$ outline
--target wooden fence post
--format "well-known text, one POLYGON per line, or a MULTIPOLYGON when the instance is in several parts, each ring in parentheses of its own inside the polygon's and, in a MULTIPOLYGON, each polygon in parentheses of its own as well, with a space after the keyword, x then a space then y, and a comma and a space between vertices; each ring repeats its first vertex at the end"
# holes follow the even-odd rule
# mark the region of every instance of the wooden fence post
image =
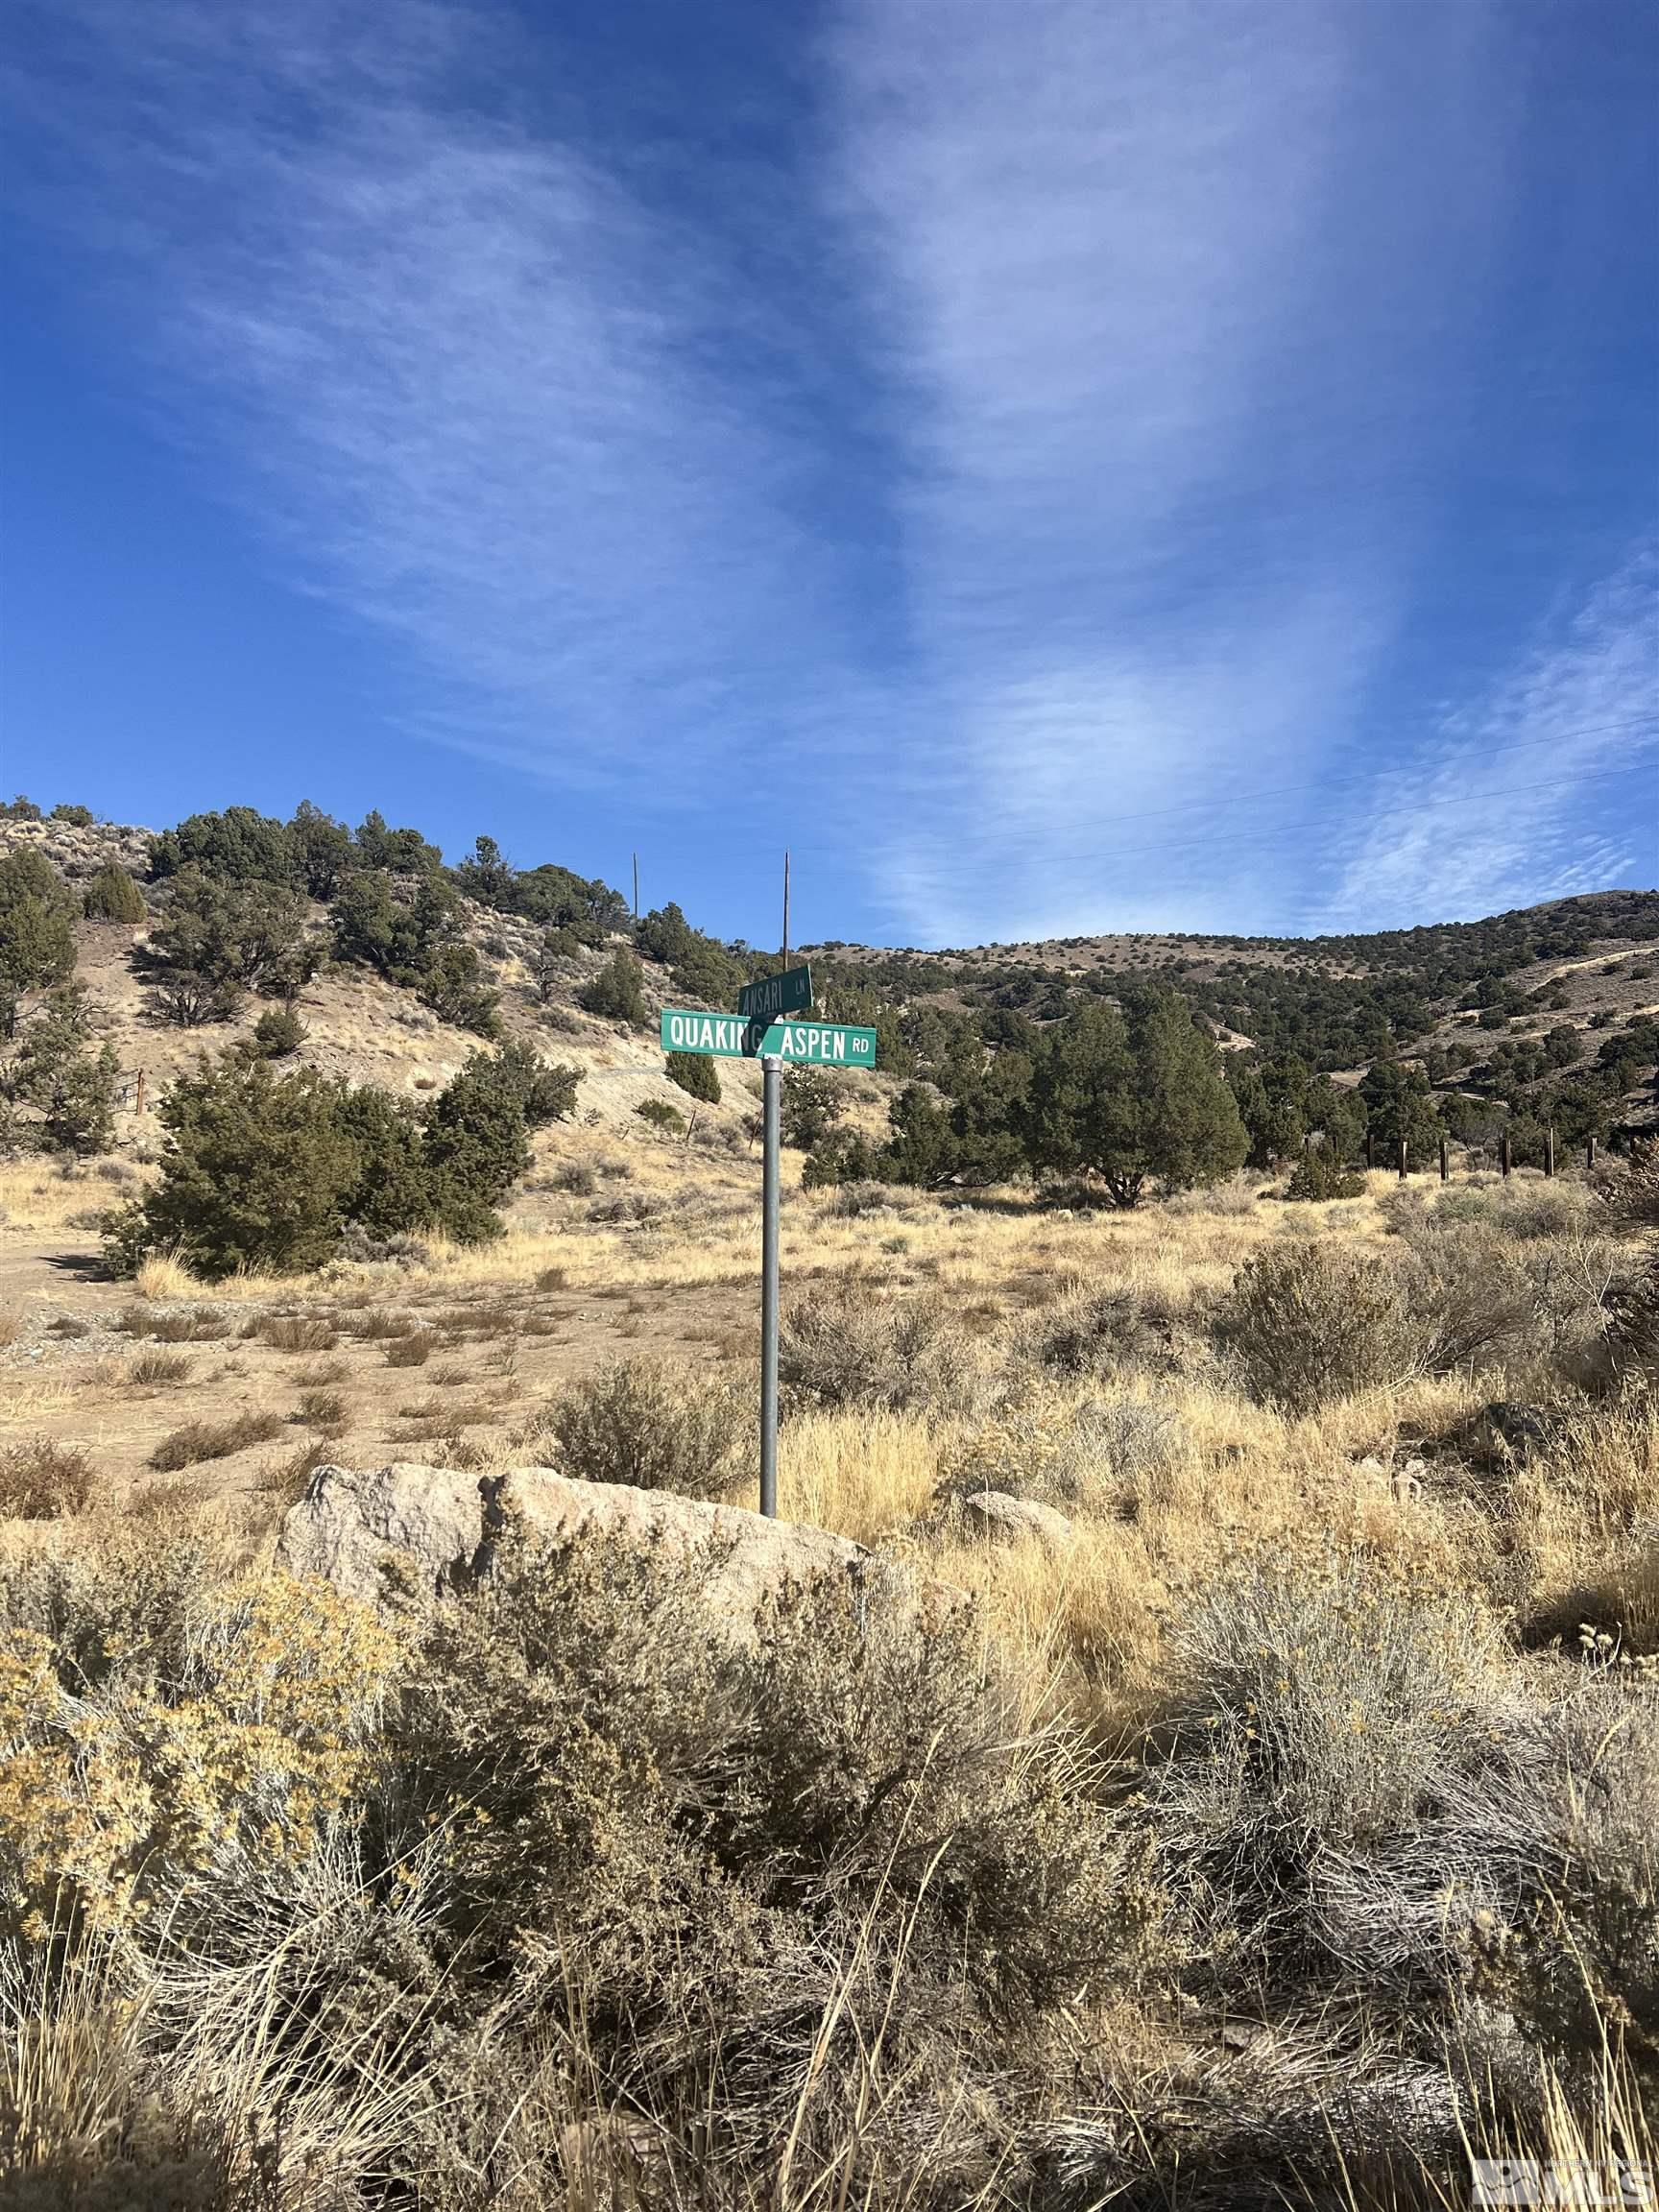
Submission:
POLYGON ((1397 1163, 1399 1178, 1403 1181, 1407 1179, 1408 1171, 1407 1141, 1403 1134, 1398 1140, 1398 1159, 1397 1163))
POLYGON ((1597 1138, 1592 1134, 1586 1140, 1586 1170, 1593 1170, 1596 1165, 1597 1153, 1597 1138))
POLYGON ((1365 1141, 1365 1163, 1368 1170, 1375 1167, 1375 1139, 1372 1131, 1368 1126, 1365 1141))
POLYGON ((1546 1133, 1544 1158, 1544 1171, 1547 1177, 1552 1177, 1555 1171, 1555 1141, 1552 1127, 1548 1127, 1546 1133))
POLYGON ((1438 1151, 1439 1178, 1445 1184, 1449 1179, 1449 1150, 1447 1138, 1443 1133, 1439 1139, 1438 1151))
POLYGON ((1508 1178, 1511 1172, 1512 1157, 1510 1134, 1505 1128, 1501 1137, 1501 1171, 1503 1178, 1508 1178))
POLYGON ((146 1089, 146 1077, 144 1070, 139 1070, 136 1074, 135 1111, 137 1115, 142 1116, 146 1110, 145 1093, 146 1089))

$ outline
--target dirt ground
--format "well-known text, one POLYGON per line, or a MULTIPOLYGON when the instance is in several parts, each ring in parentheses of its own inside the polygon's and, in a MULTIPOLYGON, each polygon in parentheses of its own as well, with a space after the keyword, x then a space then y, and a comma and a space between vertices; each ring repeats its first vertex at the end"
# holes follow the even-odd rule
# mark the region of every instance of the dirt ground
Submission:
MULTIPOLYGON (((757 1354, 757 1293, 739 1258, 711 1280, 610 1283, 584 1269, 570 1286, 555 1254, 590 1242, 593 1256, 644 1241, 613 1228, 587 1227, 587 1200, 555 1202, 532 1190, 519 1202, 513 1265, 492 1280, 487 1254, 462 1278, 405 1275, 392 1267, 342 1271, 339 1281, 233 1287, 174 1299, 104 1278, 88 1212, 124 1194, 93 1183, 61 1184, 43 1164, 0 1226, 0 1448, 38 1435, 89 1455, 102 1486, 166 1480, 150 1463, 163 1440, 188 1425, 259 1416, 274 1432, 191 1469, 195 1486, 226 1497, 288 1486, 308 1449, 360 1465, 458 1453, 493 1462, 563 1382, 610 1359, 636 1355, 701 1362, 752 1360, 757 1354), (547 1265, 535 1266, 535 1248, 546 1234, 547 1265)), ((664 1181, 675 1165, 640 1146, 647 1180, 664 1181)), ((741 1197, 745 1163, 714 1170, 741 1197)), ((709 1166, 688 1165, 682 1174, 709 1177, 709 1166)))

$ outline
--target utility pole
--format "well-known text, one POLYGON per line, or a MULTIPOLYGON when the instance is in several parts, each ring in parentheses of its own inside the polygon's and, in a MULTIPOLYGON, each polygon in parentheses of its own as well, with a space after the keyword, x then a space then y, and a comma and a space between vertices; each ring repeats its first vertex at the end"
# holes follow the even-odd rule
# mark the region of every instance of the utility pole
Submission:
POLYGON ((633 855, 633 911, 635 925, 637 928, 639 911, 638 857, 637 852, 633 855))
POLYGON ((790 854, 786 848, 783 858, 782 943, 781 968, 787 970, 789 962, 790 854))

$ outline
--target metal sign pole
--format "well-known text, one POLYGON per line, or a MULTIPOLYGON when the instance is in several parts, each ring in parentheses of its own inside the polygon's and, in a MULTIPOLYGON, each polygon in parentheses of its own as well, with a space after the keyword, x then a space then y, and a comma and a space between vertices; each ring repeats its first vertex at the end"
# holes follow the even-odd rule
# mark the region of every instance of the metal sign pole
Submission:
POLYGON ((760 1443, 760 1514, 774 1518, 777 1514, 777 1451, 780 1283, 779 1279, 781 1106, 781 1059, 774 1053, 763 1056, 763 1201, 760 1443))

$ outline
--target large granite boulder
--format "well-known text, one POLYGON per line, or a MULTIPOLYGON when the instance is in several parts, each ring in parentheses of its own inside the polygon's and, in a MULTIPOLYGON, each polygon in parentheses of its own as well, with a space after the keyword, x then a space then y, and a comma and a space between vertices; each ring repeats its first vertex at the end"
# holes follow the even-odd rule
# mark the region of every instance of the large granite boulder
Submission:
POLYGON ((597 1544, 640 1550, 668 1566, 697 1554, 706 1561, 704 1597, 712 1617, 741 1633, 752 1629, 768 1606, 787 1594, 831 1588, 906 1590, 926 1619, 940 1621, 968 1603, 963 1593, 940 1582, 915 1580, 848 1538, 734 1507, 626 1486, 579 1481, 540 1467, 487 1476, 401 1462, 370 1471, 322 1465, 281 1525, 276 1564, 295 1575, 322 1575, 349 1596, 375 1604, 399 1588, 441 1598, 487 1576, 496 1546, 515 1522, 529 1541, 555 1548, 597 1544))

